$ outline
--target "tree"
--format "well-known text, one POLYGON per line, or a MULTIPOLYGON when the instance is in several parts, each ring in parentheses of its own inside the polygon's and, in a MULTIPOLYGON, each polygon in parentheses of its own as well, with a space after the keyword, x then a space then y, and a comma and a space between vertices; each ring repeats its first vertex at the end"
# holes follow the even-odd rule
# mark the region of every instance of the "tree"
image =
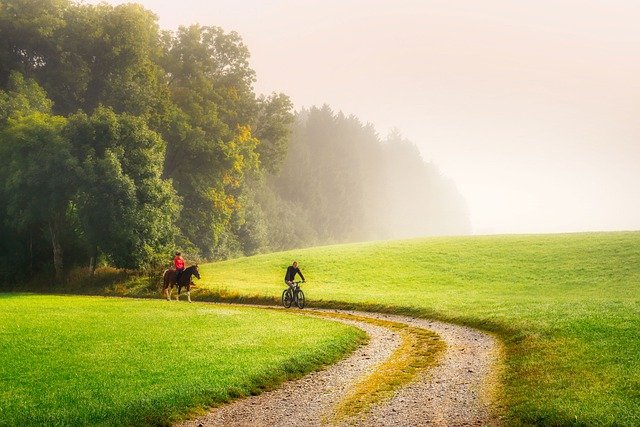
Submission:
POLYGON ((9 165, 1 170, 0 209, 8 219, 0 228, 0 244, 19 240, 22 253, 28 252, 31 260, 39 254, 45 234, 54 250, 56 270, 61 278, 63 248, 70 248, 72 262, 85 262, 100 255, 119 268, 145 268, 174 242, 210 259, 318 243, 340 242, 420 234, 457 233, 468 224, 464 202, 453 185, 432 165, 423 161, 414 146, 398 137, 382 142, 372 126, 325 106, 298 113, 294 121, 291 100, 283 94, 256 97, 253 88, 255 73, 249 65, 249 51, 237 33, 200 25, 182 27, 176 32, 160 31, 155 14, 138 5, 89 5, 68 0, 0 0, 0 153, 9 165))
POLYGON ((2 180, 4 184, 3 192, 6 200, 7 219, 15 228, 22 229, 33 226, 43 227, 48 231, 52 247, 56 281, 61 284, 64 280, 63 249, 60 238, 65 222, 65 218, 69 204, 75 192, 78 173, 78 164, 71 152, 71 145, 61 136, 66 123, 65 118, 37 112, 28 115, 9 119, 1 134, 0 156, 5 162, 2 180))
POLYGON ((470 233, 469 213, 465 200, 459 193, 453 182, 442 175, 433 164, 423 161, 416 146, 402 137, 398 131, 394 131, 387 138, 384 145, 384 174, 388 177, 382 188, 389 202, 383 221, 389 225, 388 237, 400 238, 425 235, 454 235, 470 233), (421 185, 410 185, 417 182, 421 185))
POLYGON ((53 105, 52 101, 48 98, 46 93, 38 83, 32 79, 25 79, 23 75, 18 72, 14 71, 10 74, 7 84, 7 91, 0 90, 0 127, 5 127, 9 118, 17 118, 24 115, 28 115, 35 112, 50 113, 53 105))
MULTIPOLYGON (((127 114, 117 114, 107 108, 98 108, 90 117, 82 112, 66 118, 50 114, 51 102, 38 84, 14 72, 10 77, 7 91, 0 91, 0 153, 6 164, 1 170, 0 208, 5 211, 2 235, 13 236, 14 245, 9 252, 18 253, 18 247, 25 247, 16 239, 26 239, 31 262, 34 254, 33 242, 39 243, 41 234, 44 230, 53 250, 53 261, 57 282, 64 281, 65 245, 83 240, 89 245, 91 256, 95 259, 99 251, 110 259, 113 265, 125 268, 141 268, 152 264, 158 253, 167 250, 177 233, 175 223, 178 212, 177 197, 170 181, 160 178, 166 145, 157 133, 150 130, 144 119, 127 114)), ((76 242, 72 256, 77 259, 79 247, 76 242)))
MULTIPOLYGON (((383 143, 372 126, 363 124, 355 117, 333 112, 328 106, 303 111, 298 114, 281 172, 269 180, 271 190, 281 202, 297 209, 297 217, 305 219, 315 233, 303 233, 310 238, 315 234, 316 241, 325 243, 444 234, 465 234, 470 230, 466 204, 453 184, 441 175, 433 165, 423 161, 415 145, 393 132, 383 143)), ((276 226, 281 215, 266 207, 271 204, 262 198, 260 202, 271 226, 276 226)), ((300 241, 302 227, 294 227, 288 236, 292 241, 300 241)))
POLYGON ((377 180, 382 178, 379 171, 381 164, 380 143, 372 127, 363 125, 356 117, 336 114, 326 105, 321 108, 313 108, 298 117, 282 172, 274 181, 277 193, 284 200, 307 207, 309 219, 317 233, 325 243, 373 239, 377 231, 371 223, 374 216, 373 208, 378 198, 377 180))
MULTIPOLYGON (((80 111, 90 117, 100 107, 111 108, 115 114, 130 114, 144 120, 148 129, 157 132, 167 144, 163 164, 163 178, 172 180, 174 187, 188 209, 182 210, 178 240, 187 246, 196 245, 200 253, 208 258, 231 251, 220 246, 239 247, 250 236, 246 233, 238 235, 248 218, 257 218, 251 199, 247 196, 247 178, 278 170, 284 156, 291 118, 291 103, 284 94, 257 98, 253 90, 255 75, 249 64, 249 51, 238 34, 218 28, 195 25, 181 28, 175 33, 160 31, 154 14, 138 5, 88 5, 67 0, 0 0, 0 88, 7 88, 10 72, 18 71, 38 82, 51 100, 53 113, 67 117, 80 111)), ((111 163, 106 154, 99 158, 79 158, 82 163, 109 173, 109 180, 120 175, 115 165, 122 161, 117 153, 110 151, 111 163)), ((111 181, 95 178, 94 185, 106 185, 111 181)), ((82 230, 92 240, 90 231, 82 230)), ((82 177, 92 176, 86 170, 82 177)), ((257 244, 247 241, 245 247, 257 244)), ((129 175, 123 172, 122 179, 129 175)))
POLYGON ((0 86, 5 88, 12 70, 33 78, 35 73, 46 65, 46 60, 55 54, 56 48, 50 37, 65 26, 64 11, 71 3, 67 0, 0 0, 0 86))
POLYGON ((89 113, 100 104, 111 107, 118 112, 126 112, 138 115, 152 115, 163 111, 167 104, 168 96, 164 80, 164 73, 159 64, 164 53, 161 34, 154 14, 138 5, 128 4, 113 7, 104 3, 95 6, 75 3, 65 0, 0 0, 0 85, 5 84, 11 71, 15 70, 37 80, 55 103, 54 113, 64 115, 72 114, 80 109, 89 113))
POLYGON ((251 127, 256 109, 256 100, 251 86, 256 76, 248 63, 249 52, 237 33, 226 34, 221 28, 194 26, 180 28, 174 38, 169 41, 168 53, 164 64, 169 76, 169 89, 177 109, 162 133, 168 143, 163 176, 172 178, 188 209, 184 209, 180 218, 180 228, 188 239, 196 244, 203 255, 208 258, 230 251, 220 249, 221 245, 236 245, 232 228, 234 219, 242 218, 242 195, 246 177, 258 168, 257 142, 251 127))
POLYGON ((96 257, 99 251, 108 257, 115 267, 137 269, 151 266, 156 255, 169 249, 177 232, 175 222, 179 211, 178 200, 170 181, 161 178, 165 144, 158 134, 150 130, 143 119, 126 114, 117 115, 111 109, 99 108, 90 117, 81 112, 70 117, 66 133, 78 157, 82 172, 76 202, 83 231, 92 249, 92 257, 96 257))
POLYGON ((66 122, 63 118, 50 115, 52 102, 48 99, 44 90, 32 79, 25 79, 22 74, 13 71, 8 78, 6 91, 0 90, 0 155, 3 159, 3 166, 0 170, 0 210, 4 211, 2 233, 2 245, 8 245, 5 257, 13 257, 12 262, 3 257, 5 265, 20 265, 21 254, 28 255, 26 263, 30 271, 34 270, 34 259, 39 252, 42 230, 46 232, 53 253, 54 265, 58 282, 62 282, 64 264, 61 237, 65 214, 75 178, 75 163, 65 142, 60 133, 66 122), (20 239, 27 240, 26 245, 18 246, 20 239))
POLYGON ((264 170, 273 174, 279 172, 286 156, 288 140, 291 134, 292 125, 294 121, 294 117, 292 113, 293 106, 288 96, 275 93, 268 97, 262 96, 258 98, 257 109, 254 127, 254 134, 260 142, 257 148, 261 165, 264 170))

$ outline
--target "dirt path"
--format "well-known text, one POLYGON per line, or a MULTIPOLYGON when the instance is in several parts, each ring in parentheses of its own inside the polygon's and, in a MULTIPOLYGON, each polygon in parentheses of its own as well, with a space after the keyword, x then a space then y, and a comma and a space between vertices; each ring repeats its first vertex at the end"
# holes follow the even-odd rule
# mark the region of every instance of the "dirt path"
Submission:
MULTIPOLYGON (((393 398, 377 406, 363 419, 357 421, 356 426, 419 426, 424 425, 447 426, 498 425, 498 421, 491 413, 490 391, 495 387, 493 374, 497 352, 497 342, 490 336, 466 327, 400 316, 358 312, 346 312, 360 316, 388 320, 428 329, 438 333, 448 346, 439 365, 416 378, 414 382, 399 390, 393 398)), ((214 409, 203 417, 180 424, 182 426, 317 426, 330 424, 335 407, 355 384, 375 370, 376 366, 385 361, 401 343, 398 334, 390 330, 364 322, 337 320, 354 325, 364 330, 370 337, 370 342, 339 363, 295 381, 287 382, 279 389, 256 396, 248 397, 214 409)))
POLYGON ((492 411, 491 395, 498 387, 496 374, 498 353, 498 344, 494 338, 474 329, 445 323, 407 317, 379 315, 379 317, 424 328, 436 332, 447 344, 447 349, 440 365, 428 372, 416 381, 398 391, 390 401, 375 408, 363 425, 370 426, 416 426, 423 425, 448 426, 500 425, 499 420, 492 411))

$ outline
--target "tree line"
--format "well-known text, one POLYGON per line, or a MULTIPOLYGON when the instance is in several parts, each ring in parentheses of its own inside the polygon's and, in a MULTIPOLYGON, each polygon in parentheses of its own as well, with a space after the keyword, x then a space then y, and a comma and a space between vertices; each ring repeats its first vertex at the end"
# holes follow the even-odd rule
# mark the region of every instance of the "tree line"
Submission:
POLYGON ((322 243, 400 238, 431 235, 447 235, 468 234, 470 230, 467 206, 452 181, 441 175, 436 166, 423 160, 416 146, 394 131, 382 140, 371 124, 362 124, 357 117, 332 112, 328 106, 301 112, 297 118, 284 166, 285 173, 276 178, 275 187, 280 195, 287 200, 308 206, 309 223, 313 224, 322 243))
POLYGON ((423 161, 414 145, 394 133, 382 141, 371 126, 324 106, 296 112, 286 94, 256 95, 253 89, 255 74, 249 64, 249 51, 237 33, 202 25, 183 26, 174 32, 161 30, 153 13, 138 5, 88 5, 67 0, 0 0, 0 215, 0 281, 51 271, 59 283, 71 267, 105 264, 124 269, 154 269, 165 262, 177 247, 193 259, 216 259, 326 243, 432 234, 460 234, 470 231, 464 202, 451 182, 440 175, 432 164, 423 161))

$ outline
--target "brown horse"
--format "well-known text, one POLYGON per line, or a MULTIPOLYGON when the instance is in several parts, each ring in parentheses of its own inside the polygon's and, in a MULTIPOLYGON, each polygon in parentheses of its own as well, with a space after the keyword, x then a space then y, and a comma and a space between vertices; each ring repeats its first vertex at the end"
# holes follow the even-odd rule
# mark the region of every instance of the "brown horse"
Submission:
POLYGON ((172 269, 165 270, 163 274, 163 293, 170 302, 171 298, 171 294, 174 286, 178 286, 178 293, 176 299, 178 302, 182 287, 186 287, 188 300, 191 303, 190 294, 190 288, 192 284, 192 275, 199 279, 200 277, 197 264, 185 269, 181 275, 179 283, 176 283, 176 271, 172 269))

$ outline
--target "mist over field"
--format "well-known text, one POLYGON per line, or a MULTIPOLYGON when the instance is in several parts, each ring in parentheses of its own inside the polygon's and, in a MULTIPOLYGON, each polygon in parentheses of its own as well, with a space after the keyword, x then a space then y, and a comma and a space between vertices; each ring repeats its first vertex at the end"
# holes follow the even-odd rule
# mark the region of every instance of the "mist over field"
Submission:
POLYGON ((24 1, 0 0, 0 155, 7 167, 0 169, 0 254, 0 275, 8 279, 17 266, 30 276, 53 271, 57 282, 64 282, 67 272, 82 265, 94 272, 98 265, 136 270, 157 269, 178 250, 193 260, 213 260, 324 244, 419 236, 465 234, 471 231, 468 205, 454 184, 399 131, 381 135, 373 124, 325 104, 297 109, 287 93, 257 94, 255 87, 258 72, 252 68, 250 51, 241 34, 215 25, 186 24, 171 32, 161 29, 156 13, 140 4, 90 4, 66 0, 24 1))
MULTIPOLYGON (((169 424, 242 396, 252 396, 338 360, 357 346, 359 361, 390 354, 371 371, 358 362, 341 364, 374 380, 344 383, 335 397, 350 402, 394 388, 413 372, 423 377, 383 404, 407 421, 406 406, 450 424, 492 424, 467 404, 471 396, 505 425, 640 425, 640 190, 640 2, 581 0, 506 1, 376 0, 138 0, 0 0, 0 388, 9 406, 0 406, 0 424, 169 424), (304 303, 314 308, 366 311, 413 316, 426 328, 444 331, 455 323, 458 337, 443 333, 448 354, 436 363, 436 336, 397 325, 380 338, 390 346, 363 348, 366 331, 272 308, 275 303, 303 309, 304 303), (189 375, 166 376, 157 359, 167 347, 166 361, 178 360, 189 375), (195 304, 153 300, 176 289, 190 300, 193 285, 195 304), (292 260, 300 260, 302 285, 289 289, 292 260), (211 305, 203 302, 272 305, 258 309, 211 305), (420 403, 446 388, 444 401, 433 399, 435 410, 420 403), (434 361, 443 379, 417 370, 434 361), (495 344, 473 338, 488 332, 495 344), (117 371, 127 373, 104 388, 117 371)), ((375 321, 376 329, 391 327, 386 314, 375 321)), ((371 423, 392 421, 371 413, 371 423)))
POLYGON ((68 0, 21 1, 0 0, 0 156, 7 166, 0 170, 1 249, 3 270, 9 272, 17 262, 31 273, 53 269, 61 282, 68 267, 107 265, 128 269, 151 268, 179 248, 194 259, 219 259, 331 243, 437 235, 555 232, 640 229, 640 167, 640 130, 634 115, 639 97, 639 5, 626 1, 582 7, 570 0, 526 6, 495 0, 483 4, 406 1, 397 6, 383 2, 199 2, 76 2, 68 0))
POLYGON ((436 166, 423 160, 416 146, 396 132, 383 139, 379 137, 372 126, 362 124, 357 117, 334 112, 326 106, 304 110, 298 114, 281 173, 267 178, 278 195, 287 205, 290 212, 297 213, 290 218, 297 225, 285 235, 287 239, 301 238, 296 246, 305 246, 305 240, 320 243, 348 242, 421 236, 469 234, 471 230, 467 205, 452 181, 441 174, 436 166), (313 233, 306 237, 301 233, 310 227, 313 233))
POLYGON ((468 204, 473 233, 524 233, 640 229, 640 193, 635 188, 640 179, 640 127, 636 119, 640 94, 640 3, 628 0, 610 2, 574 0, 523 2, 497 0, 445 2, 433 0, 408 0, 397 3, 365 0, 293 1, 220 1, 186 0, 179 2, 144 0, 139 2, 158 13, 160 25, 170 29, 196 22, 240 32, 251 52, 251 64, 257 73, 256 92, 282 91, 290 96, 296 109, 329 104, 334 110, 356 115, 364 122, 372 122, 383 138, 395 127, 417 146, 424 159, 437 165, 443 174, 454 181, 468 204))

